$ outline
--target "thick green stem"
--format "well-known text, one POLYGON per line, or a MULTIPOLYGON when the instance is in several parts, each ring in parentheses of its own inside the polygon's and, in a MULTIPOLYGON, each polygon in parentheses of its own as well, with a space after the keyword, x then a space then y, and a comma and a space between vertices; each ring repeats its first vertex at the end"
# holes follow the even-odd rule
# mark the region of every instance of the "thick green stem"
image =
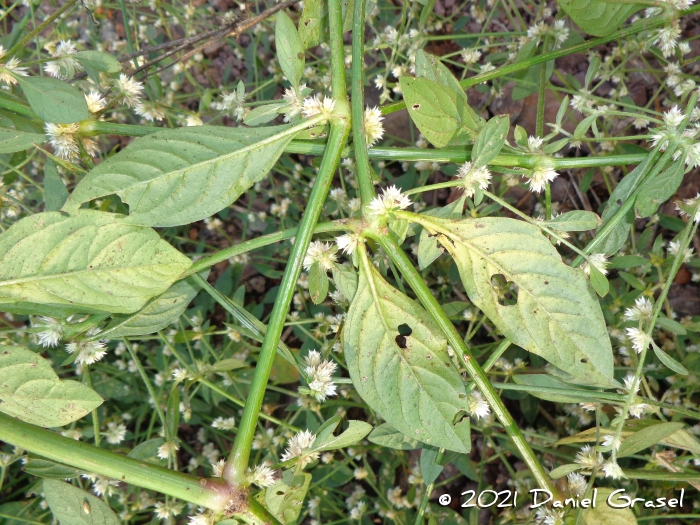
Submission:
POLYGON ((381 246, 394 263, 413 290, 419 300, 437 323, 458 357, 509 436, 520 453, 540 488, 550 491, 555 499, 559 499, 559 492, 540 463, 486 375, 464 342, 461 336, 448 317, 410 260, 394 239, 386 235, 378 235, 370 234, 381 246))
POLYGON ((0 412, 0 440, 51 460, 70 465, 84 471, 97 474, 172 496, 204 507, 219 511, 223 509, 225 502, 212 484, 208 487, 203 484, 204 480, 173 471, 111 452, 62 436, 50 431, 22 422, 0 412))
POLYGON ((351 96, 352 120, 352 131, 358 184, 362 205, 367 206, 375 195, 369 164, 364 117, 364 40, 365 18, 365 0, 355 0, 353 18, 352 59, 351 96))
POLYGON ((44 29, 76 4, 78 0, 69 0, 69 1, 52 14, 38 26, 36 27, 6 53, 6 57, 12 57, 16 52, 24 47, 36 36, 41 33, 44 29))

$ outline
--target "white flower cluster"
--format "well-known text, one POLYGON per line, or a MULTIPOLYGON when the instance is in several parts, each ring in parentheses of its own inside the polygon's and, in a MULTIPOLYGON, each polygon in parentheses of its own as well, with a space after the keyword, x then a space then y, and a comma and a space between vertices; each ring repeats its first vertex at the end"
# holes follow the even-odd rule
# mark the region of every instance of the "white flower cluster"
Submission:
POLYGON ((586 275, 590 275, 590 270, 591 266, 596 268, 598 271, 604 275, 607 275, 608 272, 607 267, 609 263, 605 254, 600 253, 596 253, 588 256, 587 260, 583 263, 582 268, 586 274, 586 275))
POLYGON ((59 42, 55 49, 51 54, 53 59, 44 65, 45 72, 56 78, 67 80, 73 77, 74 73, 83 69, 79 61, 73 57, 77 52, 76 46, 68 40, 59 42))
POLYGON ((484 399, 482 394, 478 390, 474 390, 467 396, 467 403, 469 407, 470 414, 476 418, 476 420, 488 417, 490 413, 490 408, 488 404, 484 399))
POLYGON ((269 487, 275 483, 275 471, 266 465, 264 464, 259 464, 253 469, 248 469, 248 481, 251 483, 256 485, 261 488, 269 487))
POLYGON ((457 176, 462 179, 463 182, 465 195, 470 198, 474 196, 477 187, 483 190, 487 189, 492 176, 490 172, 486 166, 475 167, 471 162, 466 162, 457 170, 457 176))
POLYGON ((335 253, 337 252, 337 248, 332 243, 328 243, 321 241, 313 241, 310 244, 304 259, 303 262, 303 266, 306 271, 310 269, 312 265, 316 263, 320 264, 323 269, 327 271, 332 269, 337 260, 335 253))
POLYGON ((539 42, 546 36, 551 36, 554 43, 554 47, 558 48, 567 40, 569 33, 569 29, 565 27, 565 20, 558 20, 551 26, 542 21, 539 22, 529 28, 526 35, 532 40, 539 42))
POLYGON ((302 104, 302 112, 305 117, 310 118, 317 115, 323 115, 327 120, 332 116, 335 105, 335 100, 324 96, 322 100, 317 92, 314 96, 305 98, 302 104))
POLYGON ((681 216, 686 216, 691 220, 695 222, 700 222, 700 192, 695 198, 687 199, 681 202, 677 203, 677 209, 680 213, 681 216))
MULTIPOLYGON (((27 67, 20 67, 20 62, 15 56, 4 63, 0 63, 0 82, 3 82, 9 86, 11 86, 17 83, 15 76, 27 76, 27 67)), ((1 44, 0 47, 0 61, 4 58, 7 52, 1 44)))
MULTIPOLYGON (((661 151, 665 151, 673 141, 680 144, 674 153, 673 157, 674 161, 684 155, 684 162, 688 168, 692 168, 700 166, 700 143, 698 139, 700 135, 700 127, 696 124, 687 126, 682 133, 679 133, 678 128, 684 121, 685 115, 678 106, 674 106, 663 114, 663 126, 654 129, 651 135, 651 142, 654 147, 659 146, 661 151)), ((697 120, 693 112, 690 119, 692 121, 697 120)))
POLYGON ((319 456, 319 452, 311 452, 312 446, 317 436, 308 430, 304 430, 299 432, 288 441, 288 447, 282 455, 281 460, 285 462, 298 457, 297 463, 303 468, 310 463, 317 459, 319 456))
POLYGON ((402 192, 395 186, 393 185, 383 190, 383 195, 375 197, 368 206, 369 215, 377 217, 386 215, 394 211, 405 209, 411 205, 411 201, 409 197, 402 194, 402 192))
POLYGON ((321 354, 315 350, 311 350, 305 358, 307 365, 304 370, 307 377, 308 387, 318 402, 323 402, 328 397, 335 396, 337 387, 333 380, 332 376, 335 372, 337 368, 337 364, 335 362, 321 358, 321 354))
POLYGON ((76 362, 81 365, 91 365, 100 360, 106 355, 105 345, 105 341, 77 341, 66 344, 66 350, 70 355, 77 353, 76 362))
POLYGON ((381 112, 378 107, 371 108, 367 107, 364 114, 364 123, 366 140, 367 146, 371 146, 383 137, 384 131, 382 123, 383 117, 381 112))

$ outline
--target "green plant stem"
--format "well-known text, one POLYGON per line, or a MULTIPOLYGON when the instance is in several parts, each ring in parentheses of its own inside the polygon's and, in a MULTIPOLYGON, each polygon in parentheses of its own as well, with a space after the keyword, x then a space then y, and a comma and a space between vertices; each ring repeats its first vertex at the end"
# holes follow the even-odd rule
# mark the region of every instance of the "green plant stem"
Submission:
MULTIPOLYGON (((414 522, 414 525, 421 525, 423 522, 424 516, 429 500, 434 488, 434 481, 427 485, 423 494, 419 508, 418 508, 414 522)), ((444 455, 445 449, 443 448, 439 448, 435 460, 439 465, 442 460, 444 455)))
MULTIPOLYGON (((582 53, 594 47, 624 38, 644 31, 658 28, 668 23, 667 17, 662 15, 651 18, 640 20, 626 28, 618 30, 606 36, 585 41, 576 45, 542 54, 520 62, 501 67, 495 70, 462 80, 460 84, 465 89, 487 81, 502 77, 525 70, 535 65, 567 56, 576 53, 582 53)), ((381 107, 382 111, 385 115, 405 108, 405 102, 401 101, 381 107)), ((677 14, 680 18, 700 11, 700 3, 677 14)))
MULTIPOLYGON (((96 447, 100 446, 101 437, 100 430, 99 415, 98 408, 96 408, 91 411, 91 415, 93 420, 93 429, 95 445, 96 447)), ((83 370, 86 385, 90 388, 92 388, 92 382, 90 372, 89 365, 84 365, 83 370)))
POLYGON ((36 36, 42 32, 45 28, 70 9, 75 6, 78 0, 70 0, 45 19, 41 24, 36 27, 6 53, 5 57, 11 57, 18 51, 23 48, 36 36))
POLYGON ((369 164, 364 117, 364 44, 365 14, 365 0, 355 0, 353 16, 352 53, 351 90, 352 130, 358 186, 363 207, 368 205, 375 195, 369 164))
MULTIPOLYGON (((154 407, 164 429, 167 431, 166 419, 157 397, 156 393, 139 359, 130 342, 125 338, 122 339, 130 355, 132 360, 135 364, 148 392, 154 403, 154 407)), ((170 436, 166 435, 166 441, 172 442, 174 436, 170 436)))
POLYGON ((393 238, 387 235, 378 235, 370 232, 371 237, 378 242, 397 267, 415 293, 419 300, 437 323, 458 357, 460 361, 467 371, 522 456, 540 488, 550 491, 556 499, 560 499, 559 492, 540 463, 518 427, 484 372, 462 339, 460 335, 410 260, 393 238))
POLYGON ((172 496, 198 505, 216 510, 222 510, 223 506, 215 491, 203 486, 200 479, 101 449, 57 434, 21 421, 4 414, 0 413, 0 440, 41 456, 88 472, 97 474, 172 496))

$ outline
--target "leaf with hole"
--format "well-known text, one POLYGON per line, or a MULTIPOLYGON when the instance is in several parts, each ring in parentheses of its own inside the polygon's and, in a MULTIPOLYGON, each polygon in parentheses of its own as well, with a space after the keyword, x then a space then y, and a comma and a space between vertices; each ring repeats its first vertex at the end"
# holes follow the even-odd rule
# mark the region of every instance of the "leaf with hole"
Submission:
POLYGON ((312 476, 308 473, 296 473, 291 470, 285 470, 282 474, 282 478, 278 480, 275 484, 267 488, 264 492, 260 492, 256 497, 271 513, 285 525, 295 524, 301 512, 303 503, 309 488, 312 476))
POLYGON ((80 419, 103 402, 102 398, 87 386, 75 381, 61 381, 49 363, 38 354, 20 347, 0 346, 0 411, 28 423, 44 427, 59 427, 80 419))
POLYGON ((450 145, 463 145, 471 143, 476 137, 481 127, 481 122, 475 121, 473 112, 462 95, 458 92, 438 82, 422 78, 414 78, 403 75, 399 80, 409 114, 415 124, 428 141, 436 147, 441 148, 450 145))
POLYGON ((75 188, 63 209, 69 213, 76 213, 82 204, 106 195, 117 194, 129 207, 129 215, 123 222, 151 226, 174 226, 191 223, 211 216, 229 205, 268 173, 294 135, 288 126, 263 127, 255 129, 201 126, 165 130, 136 140, 122 151, 104 161, 86 175, 75 188))
POLYGON ((46 136, 41 134, 21 131, 13 129, 0 128, 0 154, 13 153, 26 150, 34 146, 34 144, 41 144, 46 141, 46 136))
POLYGON ((442 447, 459 452, 468 452, 471 447, 470 431, 465 388, 459 373, 447 354, 447 344, 435 322, 421 306, 386 283, 378 272, 364 257, 360 257, 362 263, 357 292, 349 310, 344 331, 345 356, 352 381, 361 397, 390 424, 403 434, 437 447, 442 447))
POLYGON ((613 360, 612 349, 600 305, 582 270, 572 268, 563 263, 558 252, 536 226, 510 218, 487 218, 452 221, 430 218, 428 227, 439 233, 439 240, 451 254, 456 263, 468 296, 513 343, 544 358, 555 366, 574 376, 613 385, 613 360), (493 285, 492 278, 500 276, 507 286, 493 285))
POLYGON ((64 314, 79 313, 131 313, 140 309, 152 298, 162 293, 191 265, 191 261, 159 237, 154 230, 124 223, 120 215, 83 209, 72 217, 55 211, 40 213, 21 219, 0 236, 0 308, 5 311, 55 314, 58 310, 64 314))
POLYGON ((104 501, 81 489, 62 481, 45 479, 43 483, 43 491, 47 502, 55 518, 63 525, 120 525, 120 521, 112 510, 104 501))
POLYGON ((621 3, 610 0, 556 0, 559 5, 583 31, 591 35, 599 37, 606 36, 617 29, 632 15, 645 7, 644 4, 621 3))
POLYGON ((51 77, 16 77, 31 107, 40 119, 49 122, 67 124, 81 121, 89 118, 89 111, 84 97, 82 93, 67 83, 51 77))

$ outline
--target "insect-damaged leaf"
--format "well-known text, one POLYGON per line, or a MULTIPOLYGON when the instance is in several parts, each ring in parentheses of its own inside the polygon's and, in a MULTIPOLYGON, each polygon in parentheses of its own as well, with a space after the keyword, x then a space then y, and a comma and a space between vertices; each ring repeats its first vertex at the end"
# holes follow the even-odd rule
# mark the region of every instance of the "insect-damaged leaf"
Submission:
POLYGON ((120 521, 110 507, 102 500, 66 482, 46 479, 43 483, 43 490, 50 509, 61 525, 119 525, 120 521))
POLYGON ((74 190, 63 209, 74 214, 83 203, 111 194, 117 194, 129 207, 129 215, 123 222, 151 226, 173 226, 192 223, 210 216, 229 205, 268 173, 294 135, 286 132, 288 126, 261 127, 253 129, 202 126, 166 130, 136 140, 121 152, 107 159, 87 174, 74 190))
POLYGON ((464 385, 460 375, 447 354, 447 345, 437 326, 425 310, 415 302, 390 286, 367 261, 362 258, 358 288, 348 313, 344 335, 345 341, 345 354, 352 381, 363 399, 390 424, 404 434, 431 445, 459 452, 468 452, 471 447, 469 420, 466 416, 468 409, 464 385))
POLYGON ((63 313, 131 313, 143 307, 148 300, 162 293, 191 265, 191 261, 159 237, 154 230, 124 223, 119 215, 82 209, 77 215, 70 217, 58 212, 39 213, 20 220, 0 236, 0 309, 5 311, 56 314, 57 310, 63 313))
POLYGON ((488 218, 451 221, 430 217, 441 241, 454 258, 469 297, 512 342, 544 358, 557 367, 574 376, 609 385, 613 384, 613 359, 612 350, 604 319, 597 299, 582 270, 572 268, 563 263, 557 251, 535 226, 517 220, 505 218, 488 218), (500 294, 498 286, 492 285, 492 279, 499 276, 516 288, 515 299, 500 294))

